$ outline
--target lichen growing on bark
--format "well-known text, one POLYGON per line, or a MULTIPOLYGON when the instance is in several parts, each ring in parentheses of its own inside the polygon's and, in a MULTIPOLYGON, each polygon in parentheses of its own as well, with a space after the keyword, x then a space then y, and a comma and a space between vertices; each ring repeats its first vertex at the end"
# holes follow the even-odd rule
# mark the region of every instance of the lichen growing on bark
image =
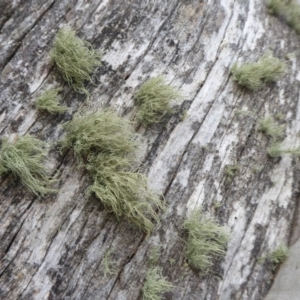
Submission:
POLYGON ((182 226, 188 231, 188 237, 186 245, 186 256, 189 264, 194 268, 204 273, 207 273, 213 264, 213 257, 224 256, 226 252, 225 249, 229 237, 226 228, 217 224, 213 219, 206 217, 202 214, 201 210, 197 209, 191 213, 182 226))
POLYGON ((22 183, 34 193, 43 195, 48 192, 53 192, 54 190, 50 188, 50 184, 53 182, 48 175, 43 162, 47 156, 47 152, 45 149, 46 144, 42 141, 35 138, 29 135, 22 136, 15 141, 11 141, 7 138, 2 139, 2 145, 0 153, 0 174, 8 173, 10 172, 19 177, 22 183))
POLYGON ((247 88, 254 91, 259 89, 263 87, 267 83, 276 80, 279 76, 283 74, 285 70, 285 64, 281 62, 278 58, 273 57, 273 55, 269 54, 265 54, 257 62, 251 63, 246 63, 242 65, 234 64, 231 70, 232 75, 234 80, 238 82, 238 84, 247 88))
POLYGON ((109 212, 114 213, 117 218, 124 217, 144 231, 150 233, 154 227, 154 222, 158 222, 159 220, 156 210, 165 208, 158 195, 150 189, 146 176, 136 171, 134 167, 137 153, 138 145, 135 134, 130 123, 125 119, 119 117, 112 111, 107 110, 105 111, 89 114, 75 118, 66 125, 67 135, 65 139, 62 143, 63 147, 73 147, 75 154, 80 165, 84 166, 88 170, 93 182, 87 191, 94 193, 101 201, 109 212))
POLYGON ((67 111, 69 109, 65 106, 62 106, 59 102, 59 98, 58 93, 62 91, 62 89, 61 88, 58 88, 54 89, 50 89, 46 91, 36 100, 35 104, 36 108, 42 111, 46 111, 50 113, 50 114, 59 113, 63 113, 67 111))
POLYGON ((169 283, 163 275, 162 277, 162 269, 158 267, 152 267, 147 273, 144 285, 142 290, 143 292, 143 300, 158 300, 162 299, 162 294, 165 292, 171 291, 174 287, 170 282, 169 283))
POLYGON ((137 118, 144 126, 148 126, 157 123, 161 122, 166 113, 174 112, 170 104, 172 100, 175 100, 181 98, 181 94, 178 89, 172 86, 166 84, 163 77, 153 77, 144 83, 137 92, 134 96, 138 107, 137 118))
POLYGON ((300 5, 293 0, 269 0, 266 2, 270 13, 275 15, 281 18, 299 34, 300 32, 300 5))
POLYGON ((95 68, 101 65, 101 54, 99 50, 94 50, 91 44, 75 36, 75 33, 71 28, 65 27, 59 30, 55 38, 53 48, 50 53, 52 60, 63 77, 76 92, 88 94, 88 92, 84 86, 84 82, 87 81, 92 82, 91 75, 94 72, 95 68))

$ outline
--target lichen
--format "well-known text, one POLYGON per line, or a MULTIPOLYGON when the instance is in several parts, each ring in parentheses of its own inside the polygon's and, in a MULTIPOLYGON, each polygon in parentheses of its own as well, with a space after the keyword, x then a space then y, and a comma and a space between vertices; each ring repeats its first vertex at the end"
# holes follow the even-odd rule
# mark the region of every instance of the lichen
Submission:
POLYGON ((285 132, 286 126, 284 125, 280 125, 271 117, 264 117, 266 118, 262 118, 259 122, 259 127, 260 131, 261 131, 272 139, 272 142, 275 142, 282 139, 284 135, 284 130, 285 132))
POLYGON ((243 65, 239 66, 237 63, 232 66, 231 73, 234 80, 238 82, 242 86, 254 91, 259 89, 263 87, 267 83, 276 80, 279 76, 283 74, 285 70, 285 64, 280 61, 279 59, 274 57, 270 54, 266 54, 261 57, 259 61, 252 63, 247 63, 243 65))
POLYGON ((289 148, 284 148, 283 145, 277 142, 276 143, 272 143, 267 149, 267 152, 270 157, 281 157, 281 156, 286 154, 287 155, 298 156, 299 158, 300 154, 300 148, 293 148, 295 149, 289 148))
POLYGON ((162 294, 165 292, 171 291, 174 287, 170 282, 169 283, 163 275, 162 277, 162 269, 158 267, 155 267, 150 269, 147 273, 145 281, 143 288, 143 300, 158 300, 162 299, 162 294))
POLYGON ((282 245, 279 245, 276 249, 269 253, 267 257, 269 261, 277 267, 280 264, 286 260, 289 254, 289 250, 286 246, 282 245))
POLYGON ((154 222, 158 222, 159 218, 156 212, 157 209, 163 209, 164 206, 158 196, 149 188, 147 177, 143 174, 136 172, 130 171, 130 164, 128 160, 117 156, 102 155, 98 155, 92 160, 90 160, 87 169, 91 170, 93 175, 93 184, 90 186, 89 191, 93 192, 101 201, 109 212, 113 212, 117 218, 124 217, 144 231, 148 234, 154 229, 154 222))
POLYGON ((59 98, 58 93, 62 91, 62 89, 61 88, 57 88, 55 89, 51 89, 46 91, 36 100, 35 105, 39 110, 49 112, 50 114, 59 113, 63 113, 68 110, 68 108, 64 106, 62 106, 59 102, 59 98))
POLYGON ((226 177, 226 179, 229 183, 232 182, 232 181, 234 177, 240 170, 240 166, 237 164, 233 164, 235 165, 227 165, 224 170, 224 173, 226 177))
POLYGON ((300 17, 300 5, 294 1, 292 0, 268 0, 266 3, 270 13, 275 15, 281 18, 299 34, 300 32, 300 25, 299 21, 300 17))
POLYGON ((53 48, 50 53, 52 60, 63 77, 76 92, 88 94, 88 92, 83 85, 85 81, 92 82, 91 75, 94 72, 95 68, 101 65, 101 54, 99 50, 94 50, 91 44, 75 36, 75 33, 71 28, 65 27, 59 30, 55 38, 53 48))
POLYGON ((43 162, 47 155, 47 151, 45 149, 46 144, 43 142, 29 135, 22 136, 15 141, 9 141, 9 137, 2 140, 2 145, 0 153, 0 174, 8 173, 10 172, 21 179, 21 182, 34 193, 43 195, 48 192, 52 192, 55 191, 48 186, 53 182, 48 175, 43 163, 43 162))
POLYGON ((148 126, 157 123, 161 122, 164 116, 168 113, 174 112, 170 104, 172 100, 180 99, 182 96, 178 89, 172 86, 166 84, 163 77, 154 77, 145 82, 140 88, 134 96, 138 107, 137 118, 144 126, 148 126))
POLYGON ((207 273, 213 264, 212 259, 219 256, 224 256, 226 252, 225 249, 228 240, 228 236, 227 229, 223 226, 218 225, 213 219, 204 216, 201 211, 197 209, 191 213, 190 217, 184 222, 183 227, 187 230, 188 234, 188 238, 186 244, 186 255, 188 262, 193 268, 202 272, 207 273))
POLYGON ((114 275, 116 273, 115 264, 116 264, 112 259, 111 257, 113 253, 113 250, 108 250, 105 254, 104 256, 101 264, 102 264, 104 276, 106 278, 111 275, 114 275))
POLYGON ((165 208, 158 195, 150 189, 146 176, 136 171, 135 167, 138 145, 135 134, 130 123, 125 119, 118 117, 113 111, 104 111, 77 117, 66 125, 67 135, 62 144, 63 147, 73 147, 76 156, 79 164, 88 170, 93 182, 87 191, 93 193, 99 198, 109 212, 114 213, 117 218, 124 217, 131 222, 147 233, 150 233, 154 227, 154 222, 158 222, 159 220, 156 210, 165 208))
POLYGON ((111 155, 133 159, 138 148, 137 136, 134 132, 131 123, 127 120, 118 116, 116 113, 110 110, 106 110, 81 116, 75 116, 72 121, 68 122, 65 126, 67 131, 67 135, 61 145, 65 148, 73 147, 76 156, 80 163, 89 157, 92 158, 97 154, 111 155))

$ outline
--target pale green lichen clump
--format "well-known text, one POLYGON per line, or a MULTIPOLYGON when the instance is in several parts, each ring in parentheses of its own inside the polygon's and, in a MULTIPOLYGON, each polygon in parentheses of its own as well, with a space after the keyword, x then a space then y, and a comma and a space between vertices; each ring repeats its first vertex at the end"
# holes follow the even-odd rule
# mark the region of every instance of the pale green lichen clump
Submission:
POLYGON ((226 177, 226 179, 229 183, 232 182, 232 181, 234 177, 240 170, 240 166, 236 164, 234 165, 227 165, 224 170, 224 173, 226 177))
POLYGON ((97 154, 112 155, 122 157, 135 156, 135 152, 138 148, 137 137, 131 125, 127 120, 120 117, 114 112, 109 110, 98 112, 81 116, 76 116, 71 122, 67 123, 65 127, 68 133, 63 143, 63 147, 73 147, 77 158, 81 162, 84 157, 88 157, 94 159, 97 154))
POLYGON ((286 126, 284 125, 280 125, 271 117, 264 117, 266 118, 262 118, 259 122, 259 129, 268 136, 271 137, 273 143, 274 142, 275 142, 282 139, 284 135, 284 130, 285 132, 286 126))
POLYGON ((168 113, 173 112, 170 104, 172 100, 181 99, 181 94, 178 89, 172 86, 166 84, 164 78, 160 77, 154 77, 145 82, 140 88, 134 96, 138 107, 137 118, 144 126, 152 125, 152 124, 161 122, 163 117, 168 113))
POLYGON ((155 267, 150 269, 147 273, 145 282, 143 288, 143 300, 158 300, 162 299, 162 294, 165 292, 171 291, 174 287, 171 283, 167 281, 165 277, 162 276, 162 269, 158 267, 155 267))
POLYGON ((266 118, 262 118, 259 122, 259 130, 261 131, 269 137, 271 138, 271 143, 269 147, 267 148, 267 152, 270 157, 280 157, 283 155, 287 155, 300 156, 300 149, 298 148, 287 148, 280 142, 283 138, 286 127, 285 125, 280 125, 275 121, 273 117, 264 117, 266 118))
POLYGON ((269 10, 270 13, 282 18, 290 26, 295 29, 295 30, 299 35, 300 31, 300 5, 294 1, 292 0, 268 0, 267 2, 267 6, 269 10))
POLYGON ((113 253, 113 250, 108 250, 105 254, 102 261, 102 264, 104 276, 105 278, 116 273, 116 269, 115 267, 116 263, 112 261, 112 259, 111 257, 113 253))
POLYGON ((94 50, 91 44, 75 36, 75 32, 69 28, 66 27, 59 30, 55 38, 53 48, 50 53, 50 55, 57 68, 63 77, 76 92, 88 94, 88 92, 84 86, 84 82, 87 81, 91 82, 91 74, 94 72, 95 68, 101 65, 101 54, 98 50, 94 50))
POLYGON ((80 165, 84 166, 89 172, 93 181, 88 191, 94 193, 101 201, 108 211, 112 212, 118 217, 124 217, 149 234, 154 229, 154 223, 160 220, 155 210, 165 208, 157 194, 152 191, 149 187, 147 179, 144 175, 134 170, 134 166, 138 147, 135 134, 130 123, 125 119, 119 117, 113 112, 108 110, 74 118, 70 123, 66 125, 67 132, 67 136, 63 143, 63 147, 73 147, 75 154, 80 165))
POLYGON ((131 171, 130 162, 126 159, 116 156, 97 155, 94 160, 90 160, 90 164, 86 167, 92 171, 94 181, 89 190, 94 193, 102 202, 107 209, 118 217, 125 217, 140 228, 148 233, 152 231, 154 227, 153 221, 158 222, 159 218, 153 207, 156 209, 163 208, 161 201, 157 195, 150 190, 147 178, 141 173, 131 171))
POLYGON ((267 258, 269 262, 273 265, 272 267, 274 270, 282 263, 288 258, 289 254, 289 250, 286 246, 282 245, 281 245, 267 255, 267 258))
POLYGON ((27 135, 19 138, 13 142, 6 138, 3 139, 0 154, 0 174, 8 173, 10 172, 21 179, 21 182, 34 193, 43 195, 48 192, 52 192, 55 191, 48 186, 54 181, 50 179, 44 166, 43 162, 47 155, 47 151, 45 149, 46 144, 43 142, 29 135, 27 135))
POLYGON ((200 210, 196 210, 191 213, 189 218, 185 221, 183 227, 188 231, 188 237, 186 245, 186 255, 188 262, 190 266, 204 273, 208 272, 210 267, 213 265, 212 258, 220 256, 224 256, 226 252, 225 249, 228 239, 228 234, 226 228, 217 224, 213 219, 204 216, 200 210))
POLYGON ((285 70, 285 64, 280 61, 279 59, 274 57, 270 54, 264 54, 258 62, 252 63, 247 63, 243 65, 239 66, 237 63, 232 66, 231 73, 233 75, 233 79, 238 82, 238 84, 247 88, 251 90, 257 90, 263 87, 267 83, 276 80, 279 76, 283 74, 285 70))
POLYGON ((279 143, 273 143, 267 148, 267 152, 270 157, 280 157, 283 155, 288 154, 286 155, 300 156, 300 148, 294 148, 296 149, 288 148, 283 148, 283 146, 279 143))
POLYGON ((59 99, 58 93, 62 90, 61 88, 57 88, 55 89, 51 89, 46 91, 39 97, 35 103, 35 106, 40 110, 49 112, 50 114, 59 113, 63 113, 68 110, 68 108, 60 104, 58 99, 59 99))

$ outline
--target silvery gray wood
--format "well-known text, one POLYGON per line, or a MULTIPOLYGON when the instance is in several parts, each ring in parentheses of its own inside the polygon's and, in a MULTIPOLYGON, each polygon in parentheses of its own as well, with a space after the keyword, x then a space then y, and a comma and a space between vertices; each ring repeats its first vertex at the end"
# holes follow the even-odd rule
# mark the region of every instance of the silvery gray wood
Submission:
POLYGON ((273 160, 267 156, 268 139, 258 130, 257 119, 266 115, 283 114, 287 127, 284 144, 291 148, 299 146, 300 113, 299 88, 299 59, 296 54, 287 59, 286 55, 299 50, 299 39, 293 31, 278 19, 268 15, 261 0, 242 1, 156 0, 27 1, 17 0, 0 3, 0 123, 1 135, 29 133, 50 143, 55 143, 64 136, 63 123, 69 120, 85 101, 85 96, 74 93, 62 80, 51 63, 49 54, 57 29, 68 24, 81 37, 103 52, 103 66, 96 71, 93 84, 88 85, 91 95, 89 106, 92 110, 110 105, 127 118, 134 114, 133 95, 141 83, 152 76, 163 75, 169 83, 180 87, 184 94, 184 99, 173 104, 177 113, 167 117, 164 123, 147 129, 136 125, 138 133, 142 134, 141 169, 147 173, 152 187, 165 196, 167 211, 161 214, 161 223, 149 238, 126 222, 120 221, 106 212, 98 200, 84 195, 89 182, 88 172, 77 168, 72 151, 58 152, 56 148, 50 152, 47 165, 58 180, 59 193, 42 198, 36 197, 10 176, 1 177, 0 232, 0 297, 4 299, 141 299, 141 290, 147 269, 149 252, 157 245, 162 246, 159 265, 163 267, 163 273, 175 287, 174 291, 166 294, 166 299, 263 299, 272 284, 274 274, 267 264, 261 263, 257 260, 281 244, 288 243, 296 219, 299 193, 299 161, 288 156, 273 160), (199 276, 186 265, 184 243, 187 234, 182 230, 182 223, 191 210, 201 206, 204 211, 229 227, 231 235, 225 259, 216 261, 212 272, 206 276, 199 276), (278 82, 270 84, 258 92, 250 92, 237 86, 230 77, 230 68, 234 62, 256 61, 268 49, 287 63, 287 72, 278 82), (70 107, 69 112, 61 116, 41 114, 34 107, 34 102, 43 90, 64 85, 64 103, 70 107), (112 256, 117 272, 104 278, 103 257, 110 248, 113 252, 112 256), (240 170, 230 184, 224 175, 225 166, 239 164, 240 170), (237 116, 235 110, 253 111, 254 116, 237 116), (261 171, 253 173, 255 167, 261 171))

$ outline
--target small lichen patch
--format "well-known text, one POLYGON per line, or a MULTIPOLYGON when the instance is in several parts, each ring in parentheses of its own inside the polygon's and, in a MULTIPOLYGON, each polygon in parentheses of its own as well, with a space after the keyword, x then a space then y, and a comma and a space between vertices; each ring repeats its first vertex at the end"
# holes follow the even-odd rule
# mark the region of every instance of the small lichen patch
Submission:
POLYGON ((39 110, 48 112, 51 114, 58 113, 62 113, 68 110, 67 106, 62 106, 59 102, 59 98, 58 93, 62 91, 62 89, 58 88, 54 89, 51 89, 46 91, 36 100, 35 105, 39 110))
POLYGON ((29 135, 27 135, 19 138, 13 142, 6 138, 2 139, 2 145, 0 153, 0 175, 6 173, 10 172, 21 179, 21 182, 34 193, 43 195, 48 192, 52 192, 55 191, 48 186, 54 181, 50 179, 44 166, 43 162, 47 155, 47 151, 45 149, 46 144, 43 142, 29 135))
POLYGON ((191 213, 189 218, 184 222, 183 227, 188 231, 188 237, 186 245, 186 256, 189 264, 194 268, 204 273, 207 273, 213 264, 212 259, 219 256, 224 256, 226 252, 225 249, 229 236, 225 227, 219 225, 212 219, 204 216, 200 210, 196 210, 191 213))
POLYGON ((279 59, 274 57, 270 54, 266 54, 261 57, 259 61, 252 63, 247 63, 240 66, 236 63, 232 66, 231 73, 233 77, 233 80, 237 81, 240 85, 245 87, 251 90, 257 90, 263 87, 267 83, 276 80, 279 76, 283 74, 285 70, 285 64, 280 61, 279 59))
POLYGON ((267 148, 267 152, 270 157, 280 157, 283 155, 288 154, 286 155, 300 156, 300 148, 290 149, 292 148, 285 148, 279 143, 273 143, 267 148))
POLYGON ((271 117, 264 117, 266 118, 262 118, 259 122, 259 129, 268 136, 271 137, 272 141, 275 142, 282 139, 285 131, 286 127, 285 125, 280 125, 271 117))
POLYGON ((94 72, 95 68, 101 65, 101 54, 99 50, 94 50, 91 44, 75 36, 75 32, 69 28, 65 27, 59 30, 55 38, 53 48, 50 53, 52 60, 63 77, 76 92, 88 94, 88 92, 84 86, 84 82, 87 81, 92 82, 91 75, 94 72))
POLYGON ((170 104, 172 100, 176 100, 181 98, 182 96, 178 89, 172 86, 166 84, 163 77, 155 77, 150 79, 142 85, 138 91, 134 96, 138 107, 137 118, 144 126, 148 126, 157 123, 161 122, 164 116, 168 113, 172 113, 173 110, 170 104))
POLYGON ((258 262, 262 264, 267 263, 272 270, 275 271, 278 267, 281 264, 288 258, 289 254, 289 250, 286 246, 282 245, 279 245, 277 248, 263 256, 258 259, 258 262))
POLYGON ((161 300, 162 298, 162 294, 165 292, 171 291, 174 287, 170 282, 169 283, 163 275, 162 277, 162 269, 158 267, 155 267, 150 269, 147 273, 144 285, 142 290, 143 292, 143 300, 161 300))
POLYGON ((112 258, 113 250, 108 250, 105 254, 102 261, 102 264, 104 276, 105 278, 111 275, 114 275, 116 272, 115 266, 115 262, 112 261, 112 258))
POLYGON ((81 116, 75 116, 72 121, 68 122, 65 126, 67 131, 67 135, 61 145, 65 148, 73 147, 76 156, 80 163, 87 159, 88 157, 93 158, 98 154, 111 155, 133 159, 138 148, 137 136, 134 132, 131 123, 127 120, 118 116, 116 113, 110 110, 103 111, 81 116))
POLYGON ((300 21, 299 23, 300 15, 300 5, 293 0, 269 0, 266 2, 270 13, 275 15, 281 18, 299 34, 300 32, 300 21))
POLYGON ((280 245, 273 251, 268 254, 267 259, 274 265, 274 269, 275 268, 280 264, 284 262, 287 258, 289 254, 289 250, 286 246, 280 245))
POLYGON ((229 183, 232 182, 232 181, 234 177, 240 170, 240 166, 237 164, 233 164, 235 165, 227 165, 225 168, 224 173, 226 177, 226 179, 229 183))
POLYGON ((115 156, 98 155, 95 159, 91 159, 89 164, 87 167, 88 170, 92 169, 94 183, 90 186, 89 191, 93 192, 101 201, 109 212, 113 212, 117 218, 124 217, 137 226, 149 234, 154 228, 154 222, 158 222, 159 218, 155 210, 165 208, 157 195, 149 188, 148 181, 145 175, 130 170, 130 164, 127 159, 123 159, 119 157, 115 156))
POLYGON ((159 259, 161 250, 161 246, 155 246, 154 249, 153 247, 149 253, 148 260, 151 265, 153 265, 157 264, 159 259))

